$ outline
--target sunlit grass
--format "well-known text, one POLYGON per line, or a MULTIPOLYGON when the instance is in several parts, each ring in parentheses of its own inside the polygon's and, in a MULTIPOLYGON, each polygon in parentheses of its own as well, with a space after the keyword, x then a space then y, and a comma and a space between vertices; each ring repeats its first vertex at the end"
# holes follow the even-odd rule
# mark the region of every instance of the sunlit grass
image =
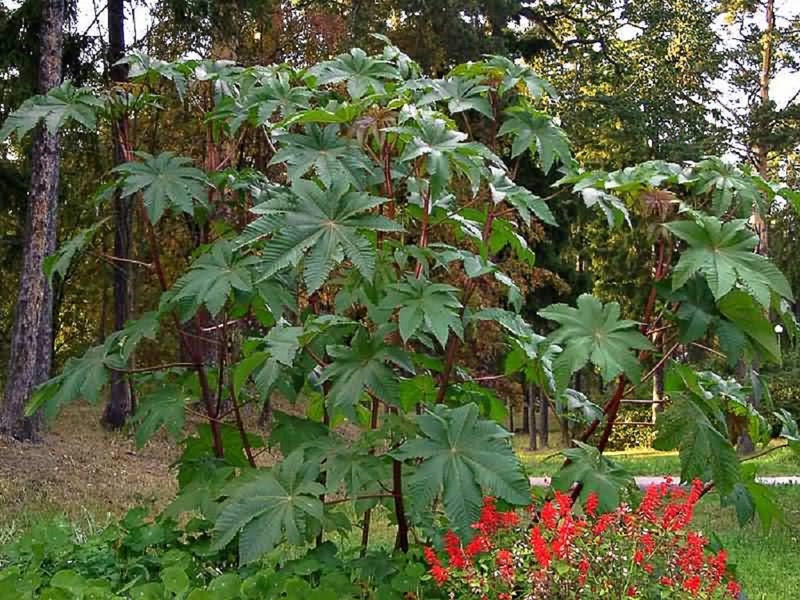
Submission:
MULTIPOLYGON (((633 475, 677 475, 681 472, 678 452, 661 452, 646 448, 621 451, 606 452, 606 456, 616 461, 633 475)), ((526 450, 527 438, 518 435, 514 441, 515 449, 531 476, 551 476, 564 462, 557 449, 546 449, 533 452, 526 450)), ((757 474, 764 476, 800 475, 800 458, 788 449, 778 449, 752 461, 757 467, 757 474)))

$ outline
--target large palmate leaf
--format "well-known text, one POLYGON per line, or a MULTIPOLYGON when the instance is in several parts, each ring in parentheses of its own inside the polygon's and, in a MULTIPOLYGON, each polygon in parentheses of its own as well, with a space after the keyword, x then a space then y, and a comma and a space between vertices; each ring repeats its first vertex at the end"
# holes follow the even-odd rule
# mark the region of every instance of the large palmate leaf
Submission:
POLYGON ((155 225, 167 209, 194 215, 196 204, 204 205, 206 201, 208 183, 204 173, 191 165, 191 159, 177 156, 171 152, 165 152, 155 156, 144 152, 136 152, 142 162, 129 162, 115 167, 114 171, 121 174, 121 192, 123 196, 129 196, 141 191, 149 221, 155 225))
POLYGON ((768 486, 757 482, 755 478, 756 472, 756 465, 743 464, 741 468, 742 474, 741 481, 737 482, 729 494, 721 498, 721 506, 734 506, 740 527, 750 523, 757 516, 763 528, 768 531, 775 519, 782 520, 781 508, 776 501, 775 491, 768 486))
POLYGON ((418 510, 428 510, 436 497, 441 494, 445 512, 451 525, 463 535, 470 536, 471 526, 479 517, 484 492, 514 504, 527 504, 530 500, 530 487, 509 441, 511 435, 494 422, 479 419, 477 406, 471 403, 454 409, 437 406, 433 412, 419 416, 417 422, 424 437, 409 440, 392 454, 399 460, 422 459, 408 483, 411 497, 418 510))
POLYGON ((242 258, 234 255, 229 244, 225 242, 217 242, 208 253, 202 255, 180 279, 174 284, 169 301, 180 307, 181 317, 185 320, 194 315, 201 305, 205 305, 211 315, 216 317, 225 305, 233 289, 248 293, 253 289, 250 268, 259 262, 255 257, 242 258))
POLYGON ((332 384, 328 394, 328 401, 331 407, 342 409, 346 414, 353 416, 355 406, 362 398, 365 391, 369 391, 382 401, 397 406, 400 399, 399 379, 393 370, 392 365, 402 368, 410 374, 414 374, 414 366, 404 351, 397 346, 386 342, 386 336, 394 329, 389 326, 382 326, 372 336, 365 328, 359 328, 348 345, 328 346, 327 353, 334 361, 325 368, 320 379, 320 384, 331 380, 332 384))
POLYGON ((54 133, 71 121, 76 122, 91 130, 96 129, 97 113, 104 105, 104 101, 96 96, 92 90, 87 88, 75 88, 70 81, 66 80, 59 86, 54 88, 44 95, 35 96, 27 100, 16 110, 10 114, 0 129, 0 141, 14 134, 21 139, 42 121, 50 132, 54 133))
POLYGON ((491 176, 489 184, 492 199, 495 204, 505 201, 514 207, 526 224, 530 224, 532 214, 542 221, 553 226, 557 225, 555 218, 550 209, 543 199, 524 188, 513 183, 504 170, 496 167, 490 167, 491 176))
POLYGON ((441 345, 445 347, 451 330, 463 339, 463 329, 460 310, 462 305, 456 297, 458 289, 447 284, 433 283, 424 279, 407 276, 405 280, 391 286, 382 304, 386 309, 399 308, 398 319, 399 331, 403 341, 407 341, 421 330, 432 333, 441 345))
POLYGON ((113 339, 109 338, 106 343, 89 349, 82 357, 68 359, 63 368, 61 374, 49 380, 36 389, 25 409, 26 416, 33 416, 42 407, 47 418, 52 419, 64 405, 79 399, 95 404, 103 397, 101 393, 109 381, 109 368, 124 369, 126 365, 113 346, 113 339))
POLYGON ((291 544, 298 545, 307 540, 323 516, 323 505, 318 496, 324 492, 324 488, 316 479, 319 473, 319 466, 305 460, 304 450, 300 449, 292 453, 272 469, 259 472, 252 481, 243 484, 230 499, 215 523, 213 548, 223 549, 239 534, 239 559, 241 564, 252 562, 273 548, 284 539, 291 544))
MULTIPOLYGON (((781 363, 781 354, 779 342, 773 326, 767 316, 765 309, 750 295, 740 290, 732 290, 719 301, 718 306, 720 313, 726 317, 730 324, 738 328, 755 351, 756 354, 772 362, 781 363)), ((732 356, 737 356, 742 353, 734 351, 732 356)))
POLYGON ((718 430, 719 422, 715 417, 714 423, 701 405, 702 399, 691 394, 684 394, 682 398, 674 400, 670 407, 657 418, 657 434, 652 447, 664 451, 678 449, 681 463, 681 479, 688 482, 697 477, 703 481, 713 481, 722 494, 729 493, 739 478, 739 465, 736 452, 722 431, 718 430))
POLYGON ((552 486, 557 490, 568 491, 577 483, 581 485, 580 498, 583 502, 591 494, 597 494, 600 510, 604 512, 612 511, 620 504, 620 492, 634 483, 632 476, 623 469, 620 465, 604 456, 594 447, 576 441, 577 447, 563 450, 562 454, 571 462, 552 476, 552 486))
POLYGON ((432 197, 437 198, 444 194, 453 172, 460 173, 467 177, 473 190, 476 191, 486 170, 484 165, 486 161, 498 167, 503 167, 503 161, 482 144, 468 142, 467 134, 451 128, 445 120, 431 116, 420 116, 404 127, 391 129, 397 132, 406 143, 400 158, 400 162, 408 162, 423 158, 426 172, 430 183, 430 190, 432 197))
POLYGON ((341 180, 349 181, 358 188, 363 188, 367 176, 371 170, 370 164, 357 145, 340 134, 339 125, 333 124, 324 127, 314 124, 305 126, 304 133, 288 133, 276 137, 279 148, 270 164, 286 163, 289 180, 296 181, 312 170, 327 187, 341 180))
POLYGON ((44 259, 42 268, 51 283, 55 274, 64 279, 68 273, 74 259, 93 238, 95 234, 108 220, 108 218, 99 221, 87 228, 80 230, 78 234, 71 239, 61 245, 55 252, 44 259))
POLYGON ((141 448, 150 440, 157 431, 163 427, 176 439, 181 435, 185 422, 185 406, 192 398, 183 387, 175 384, 160 384, 157 388, 140 398, 137 403, 136 411, 132 419, 132 424, 136 427, 135 439, 137 446, 141 448))
POLYGON ((604 304, 592 295, 584 294, 578 298, 576 308, 563 304, 555 304, 538 312, 541 317, 559 323, 560 327, 549 336, 550 341, 563 346, 563 351, 554 362, 554 371, 566 374, 559 377, 560 381, 567 378, 590 361, 598 368, 604 380, 609 381, 623 372, 632 382, 639 379, 641 367, 634 350, 650 349, 652 344, 638 331, 636 322, 620 318, 620 306, 616 301, 604 304))
POLYGON ((399 70, 391 63, 381 59, 368 56, 364 51, 358 48, 353 48, 349 54, 342 54, 332 60, 322 63, 311 70, 312 74, 317 75, 317 84, 324 84, 346 82, 349 94, 356 99, 360 98, 368 92, 385 93, 385 82, 400 79, 399 70))
POLYGON ((252 377, 257 391, 261 399, 267 399, 275 387, 279 385, 281 376, 286 370, 294 364, 295 358, 301 346, 300 338, 304 332, 303 327, 295 326, 289 326, 282 322, 269 330, 263 341, 264 349, 252 353, 235 365, 233 377, 234 391, 238 395, 247 380, 252 377))
POLYGON ((440 101, 446 101, 449 112, 453 114, 470 110, 474 110, 491 119, 493 118, 493 109, 485 94, 492 88, 476 81, 458 77, 452 77, 447 79, 435 80, 431 83, 433 89, 419 100, 418 105, 422 106, 440 101))
POLYGON ((266 244, 261 256, 263 268, 260 274, 260 280, 269 278, 279 271, 304 259, 304 278, 309 294, 318 289, 324 284, 332 269, 346 257, 366 279, 371 280, 374 274, 376 257, 374 244, 361 234, 361 230, 382 231, 402 231, 397 223, 379 215, 365 213, 387 201, 386 199, 350 190, 346 181, 337 180, 328 188, 322 188, 313 182, 299 179, 292 186, 292 196, 279 197, 259 208, 259 212, 275 220, 274 235, 266 244))
POLYGON ((673 275, 673 289, 680 289, 697 273, 701 274, 706 280, 715 300, 719 300, 730 292, 738 282, 765 308, 770 307, 772 292, 788 299, 793 298, 791 287, 785 277, 767 258, 753 252, 759 239, 748 227, 745 219, 723 222, 716 217, 697 215, 693 221, 678 221, 664 225, 670 232, 688 243, 689 247, 682 253, 673 275))
POLYGON ((521 154, 528 149, 532 156, 538 156, 543 171, 549 172, 557 160, 567 164, 571 158, 569 141, 564 131, 554 123, 550 116, 541 112, 523 107, 516 107, 508 111, 509 118, 503 124, 498 132, 500 136, 511 135, 513 139, 512 144, 512 158, 521 154))
POLYGON ((545 95, 556 99, 558 95, 555 89, 551 84, 534 73, 529 67, 519 64, 504 56, 496 55, 488 56, 487 66, 500 70, 503 74, 503 79, 499 89, 501 94, 523 84, 532 97, 537 97, 545 95))
POLYGON ((716 157, 710 157, 692 165, 691 176, 694 180, 692 187, 693 192, 698 196, 711 193, 712 209, 716 215, 722 215, 726 213, 733 207, 737 215, 741 216, 750 215, 754 210, 763 215, 765 214, 764 196, 755 179, 752 175, 745 173, 734 165, 726 163, 721 159, 716 157))

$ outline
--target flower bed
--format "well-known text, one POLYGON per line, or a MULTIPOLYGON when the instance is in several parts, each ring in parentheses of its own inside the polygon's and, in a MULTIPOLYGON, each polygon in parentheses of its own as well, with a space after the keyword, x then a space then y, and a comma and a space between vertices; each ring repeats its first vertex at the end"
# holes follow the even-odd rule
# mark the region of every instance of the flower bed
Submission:
POLYGON ((690 526, 695 505, 701 494, 704 485, 696 480, 688 491, 667 484, 649 487, 637 509, 624 504, 612 512, 599 514, 597 497, 590 494, 582 507, 573 506, 571 496, 556 492, 555 499, 524 512, 499 511, 493 498, 486 497, 481 515, 468 541, 449 531, 443 537, 441 551, 425 548, 425 557, 432 577, 447 597, 460 599, 503 600, 537 598, 557 599, 580 598, 738 598, 742 590, 728 569, 726 552, 690 526))

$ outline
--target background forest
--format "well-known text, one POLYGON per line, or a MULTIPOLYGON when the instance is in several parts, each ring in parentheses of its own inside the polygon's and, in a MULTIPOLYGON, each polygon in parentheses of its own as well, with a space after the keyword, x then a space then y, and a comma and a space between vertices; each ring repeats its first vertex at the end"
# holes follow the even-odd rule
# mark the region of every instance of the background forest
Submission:
MULTIPOLYGON (((800 9, 790 0, 371 1, 29 0, 0 3, 0 440, 0 544, 0 598, 204 598, 329 597, 465 597, 483 585, 494 597, 580 597, 585 584, 614 596, 655 597, 648 585, 674 586, 676 597, 743 597, 738 581, 755 597, 788 598, 800 566, 788 559, 765 566, 769 554, 797 551, 796 487, 773 492, 757 476, 798 475, 800 360, 796 345, 800 192, 800 9), (567 540, 573 507, 598 530, 607 514, 626 522, 629 503, 643 521, 629 552, 643 582, 604 580, 604 566, 589 567, 605 550, 567 540), (706 532, 699 566, 635 558, 655 510, 698 516, 706 532), (635 492, 638 475, 674 475, 693 486, 686 496, 635 492), (553 476, 536 495, 545 508, 518 516, 513 507, 530 503, 529 476, 553 476), (517 526, 535 531, 521 556, 511 536, 517 526), (741 531, 716 518, 711 501, 728 509, 741 531), (543 574, 528 581, 519 574, 527 560, 543 574), (781 533, 757 538, 751 520, 781 533), (681 583, 663 583, 679 565, 681 583), (403 555, 375 553, 381 543, 403 555), (731 551, 740 569, 724 566, 731 551)), ((665 524, 663 532, 677 548, 698 538, 680 538, 665 524)))

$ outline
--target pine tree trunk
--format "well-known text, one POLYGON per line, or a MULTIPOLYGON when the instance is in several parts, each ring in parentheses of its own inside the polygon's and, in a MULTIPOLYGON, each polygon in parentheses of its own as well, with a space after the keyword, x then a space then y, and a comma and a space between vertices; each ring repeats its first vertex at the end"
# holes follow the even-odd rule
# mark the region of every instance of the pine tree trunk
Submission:
POLYGON ((549 401, 546 395, 540 391, 540 440, 542 448, 547 448, 549 445, 549 401))
MULTIPOLYGON (((24 417, 24 409, 34 387, 47 379, 50 373, 53 343, 52 328, 52 290, 42 270, 43 259, 54 251, 56 243, 56 221, 59 175, 59 149, 57 132, 50 132, 43 124, 36 129, 32 152, 32 171, 26 216, 25 243, 18 298, 15 308, 4 402, 0 410, 0 431, 22 439, 37 440, 41 420, 39 416, 24 417)), ((42 0, 42 12, 38 85, 40 93, 46 93, 61 82, 64 12, 64 0, 42 0)))
MULTIPOLYGON (((770 102, 770 85, 772 78, 774 66, 774 39, 776 22, 774 0, 766 0, 765 9, 765 27, 762 39, 761 66, 759 74, 759 103, 761 108, 766 110, 770 102)), ((755 252, 761 255, 766 255, 768 251, 768 232, 767 221, 755 206, 750 221, 758 237, 758 243, 755 252)), ((766 132, 760 132, 760 141, 754 146, 755 166, 760 176, 766 179, 768 175, 768 158, 769 148, 764 140, 766 132)), ((741 455, 751 455, 755 450, 755 444, 746 431, 739 437, 738 450, 741 455)), ((749 377, 753 368, 758 366, 751 364, 745 364, 741 360, 742 366, 737 365, 737 371, 742 371, 742 377, 749 377)), ((751 394, 747 401, 754 407, 758 408, 756 396, 751 394)))
POLYGON ((529 424, 529 450, 537 450, 536 410, 537 406, 535 400, 535 386, 531 382, 526 384, 528 402, 527 409, 529 424))
MULTIPOLYGON (((122 330, 130 317, 131 309, 130 283, 131 279, 131 263, 127 261, 131 254, 132 206, 132 198, 123 198, 117 189, 113 199, 115 232, 114 243, 113 282, 114 302, 114 331, 122 330)), ((124 56, 125 49, 124 26, 124 0, 109 0, 108 9, 109 51, 108 56, 110 80, 116 84, 127 81, 127 66, 114 64, 124 56)), ((132 409, 131 389, 123 374, 112 371, 110 393, 103 417, 105 423, 114 430, 123 426, 132 409)), ((112 123, 115 165, 125 162, 125 153, 127 119, 123 117, 112 123)))

